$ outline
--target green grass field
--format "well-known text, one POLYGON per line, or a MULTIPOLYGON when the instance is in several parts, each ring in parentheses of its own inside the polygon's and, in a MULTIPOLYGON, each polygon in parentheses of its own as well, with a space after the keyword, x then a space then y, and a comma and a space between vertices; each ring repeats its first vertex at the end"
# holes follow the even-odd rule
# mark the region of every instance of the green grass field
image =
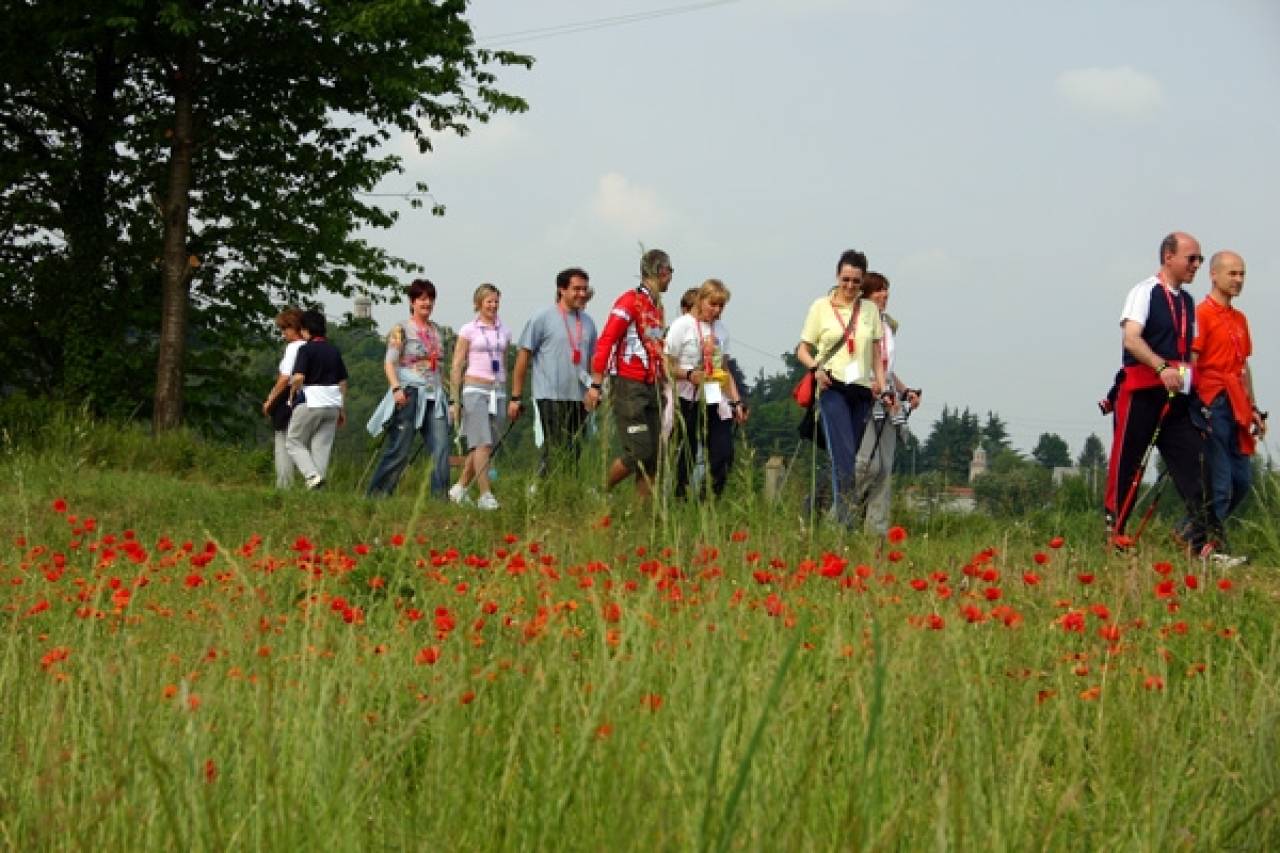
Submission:
MULTIPOLYGON (((1019 523, 947 516, 906 519, 905 540, 887 545, 800 524, 792 495, 774 505, 740 490, 716 508, 636 505, 628 496, 596 497, 579 482, 557 483, 530 499, 514 473, 498 480, 504 510, 490 515, 425 500, 418 476, 387 502, 357 497, 357 471, 339 472, 327 493, 274 493, 258 470, 235 472, 235 454, 197 449, 177 476, 163 448, 134 454, 89 434, 36 450, 8 447, 0 460, 0 608, 6 637, 0 649, 0 845, 13 849, 1080 849, 1277 849, 1280 845, 1280 588, 1271 556, 1224 576, 1180 556, 1157 534, 1132 558, 1106 555, 1093 519, 1040 513, 1019 523)), ((1265 555, 1275 554, 1273 526, 1249 532, 1265 555)))

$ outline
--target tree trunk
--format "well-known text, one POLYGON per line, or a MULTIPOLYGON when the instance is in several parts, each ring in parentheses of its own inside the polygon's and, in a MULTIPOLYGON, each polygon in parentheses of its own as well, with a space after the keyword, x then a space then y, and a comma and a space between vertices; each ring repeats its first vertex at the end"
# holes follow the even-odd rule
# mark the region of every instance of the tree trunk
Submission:
POLYGON ((179 427, 182 422, 184 371, 190 280, 196 259, 190 257, 187 245, 193 150, 193 106, 197 58, 195 41, 189 37, 183 37, 178 51, 178 62, 172 81, 174 112, 167 190, 163 211, 164 221, 161 322, 153 416, 153 431, 160 432, 179 427))

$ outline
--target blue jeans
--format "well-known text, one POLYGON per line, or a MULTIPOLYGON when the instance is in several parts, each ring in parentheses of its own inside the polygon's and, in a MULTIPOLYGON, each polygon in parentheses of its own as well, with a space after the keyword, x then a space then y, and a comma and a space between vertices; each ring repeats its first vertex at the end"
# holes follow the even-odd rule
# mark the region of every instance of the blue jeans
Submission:
MULTIPOLYGON (((382 456, 374 473, 367 491, 367 496, 389 495, 393 493, 409 461, 415 433, 414 422, 416 417, 418 388, 405 386, 406 403, 401 407, 397 408, 387 429, 382 456)), ((435 403, 428 403, 420 432, 426 449, 431 454, 432 466, 430 485, 432 497, 442 498, 445 494, 450 480, 448 418, 435 416, 435 403)))
POLYGON ((1222 524, 1233 513, 1248 494, 1251 481, 1251 459, 1240 452, 1237 440, 1237 427, 1227 395, 1223 392, 1209 406, 1209 420, 1210 436, 1205 448, 1212 488, 1212 504, 1217 517, 1222 524))
POLYGON ((818 396, 818 404, 832 465, 832 512, 836 521, 850 526, 854 523, 853 507, 856 502, 855 481, 856 456, 872 411, 873 399, 869 390, 862 386, 835 382, 818 396))

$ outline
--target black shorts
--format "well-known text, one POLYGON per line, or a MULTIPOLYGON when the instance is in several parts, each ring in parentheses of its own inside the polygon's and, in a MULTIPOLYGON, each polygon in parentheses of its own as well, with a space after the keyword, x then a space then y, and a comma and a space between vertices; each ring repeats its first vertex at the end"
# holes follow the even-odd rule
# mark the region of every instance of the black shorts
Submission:
POLYGON ((656 475, 660 428, 660 413, 659 388, 655 385, 615 376, 612 381, 612 402, 621 450, 621 460, 628 470, 634 473, 640 469, 649 477, 656 475))

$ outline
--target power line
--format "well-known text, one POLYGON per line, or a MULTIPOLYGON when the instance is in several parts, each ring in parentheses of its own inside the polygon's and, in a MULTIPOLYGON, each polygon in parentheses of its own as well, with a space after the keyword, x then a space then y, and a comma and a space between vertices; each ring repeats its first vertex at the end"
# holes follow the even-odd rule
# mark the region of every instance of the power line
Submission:
POLYGON ((704 0, 704 2, 691 3, 678 6, 627 14, 502 33, 477 39, 477 46, 495 46, 500 42, 503 46, 602 29, 611 28, 672 16, 692 13, 718 6, 739 2, 741 0, 704 0))

